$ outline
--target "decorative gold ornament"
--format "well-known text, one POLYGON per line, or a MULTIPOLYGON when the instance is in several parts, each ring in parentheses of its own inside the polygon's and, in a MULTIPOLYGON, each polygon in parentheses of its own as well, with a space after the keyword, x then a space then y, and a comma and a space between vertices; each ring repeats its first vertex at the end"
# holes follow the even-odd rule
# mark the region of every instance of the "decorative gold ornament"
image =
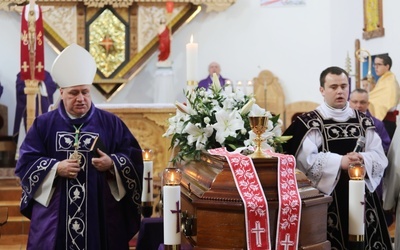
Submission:
POLYGON ((126 60, 127 55, 126 40, 128 27, 117 15, 107 8, 91 22, 90 21, 89 30, 89 50, 95 59, 99 71, 107 78, 111 76, 126 60))

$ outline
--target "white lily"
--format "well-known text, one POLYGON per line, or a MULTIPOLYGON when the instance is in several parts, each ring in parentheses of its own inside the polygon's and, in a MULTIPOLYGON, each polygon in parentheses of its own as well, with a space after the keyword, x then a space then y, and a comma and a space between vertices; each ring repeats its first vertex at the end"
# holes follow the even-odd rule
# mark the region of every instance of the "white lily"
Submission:
POLYGON ((259 105, 255 104, 251 107, 251 109, 249 115, 250 116, 263 116, 268 115, 266 116, 270 117, 264 108, 261 108, 259 105))
POLYGON ((172 135, 176 133, 181 133, 182 129, 183 129, 183 125, 186 120, 190 118, 189 116, 177 110, 176 115, 168 119, 169 126, 167 130, 163 135, 163 137, 167 137, 172 135))
POLYGON ((208 125, 204 128, 200 128, 192 123, 188 123, 184 130, 184 132, 189 134, 187 138, 188 144, 191 145, 196 142, 196 150, 201 150, 205 148, 205 145, 208 139, 212 134, 213 132, 213 128, 209 125, 208 125))
POLYGON ((232 136, 234 137, 236 136, 236 132, 237 130, 241 130, 244 126, 244 122, 241 117, 238 111, 234 110, 230 112, 224 111, 226 110, 220 109, 222 110, 217 111, 215 115, 217 121, 218 122, 213 125, 213 128, 217 131, 216 134, 216 141, 220 143, 221 144, 223 144, 225 140, 228 136, 232 136))
POLYGON ((180 111, 187 114, 191 115, 195 115, 198 113, 190 107, 185 105, 184 104, 177 101, 176 100, 175 105, 179 111, 180 111))
POLYGON ((240 111, 240 114, 243 115, 247 114, 252 108, 255 103, 255 99, 253 98, 251 98, 243 107, 240 111))
POLYGON ((214 93, 219 91, 221 88, 221 86, 218 75, 215 73, 214 72, 212 78, 212 82, 211 89, 212 89, 214 93))

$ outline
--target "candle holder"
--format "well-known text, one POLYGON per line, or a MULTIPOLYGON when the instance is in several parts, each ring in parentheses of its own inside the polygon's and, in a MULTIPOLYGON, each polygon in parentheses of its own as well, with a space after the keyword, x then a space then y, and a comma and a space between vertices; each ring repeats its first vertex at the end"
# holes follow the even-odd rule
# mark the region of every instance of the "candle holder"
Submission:
POLYGON ((249 116, 250 126, 252 130, 256 135, 256 137, 254 141, 256 145, 256 149, 254 153, 250 155, 249 156, 249 157, 254 158, 270 158, 272 157, 266 154, 262 151, 261 146, 262 142, 266 140, 260 136, 266 131, 268 122, 268 117, 266 116, 249 116))
POLYGON ((187 91, 190 93, 194 91, 198 86, 198 82, 196 81, 189 81, 188 79, 187 84, 187 91))
POLYGON ((360 163, 359 163, 350 164, 350 165, 348 169, 348 173, 351 180, 364 180, 366 174, 364 164, 360 163))
POLYGON ((142 154, 144 166, 143 177, 142 199, 141 208, 141 214, 146 218, 151 217, 153 213, 153 160, 153 153, 151 149, 144 149, 143 151, 142 149, 142 154))
POLYGON ((182 178, 182 172, 177 168, 166 168, 163 172, 163 218, 164 222, 163 226, 164 232, 164 250, 175 250, 180 249, 181 241, 181 218, 180 185, 182 178))

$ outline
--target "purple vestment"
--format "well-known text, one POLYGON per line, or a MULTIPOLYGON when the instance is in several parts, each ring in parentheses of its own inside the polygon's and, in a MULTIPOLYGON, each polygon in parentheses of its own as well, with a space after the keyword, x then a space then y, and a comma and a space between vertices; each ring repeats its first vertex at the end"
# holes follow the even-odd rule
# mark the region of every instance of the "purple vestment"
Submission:
POLYGON ((21 213, 31 219, 27 249, 83 249, 87 250, 108 249, 129 249, 129 241, 140 228, 140 209, 143 168, 142 151, 137 141, 123 122, 116 116, 106 111, 98 109, 92 104, 91 108, 87 114, 81 118, 71 119, 67 114, 62 101, 59 108, 37 117, 20 148, 20 156, 16 168, 16 174, 20 177, 23 190, 21 202, 21 213), (54 192, 47 208, 32 198, 47 175, 56 163, 68 158, 74 149, 75 127, 82 125, 79 135, 79 152, 82 157, 81 162, 81 170, 75 180, 58 176, 53 182, 54 192), (114 163, 126 191, 125 196, 118 202, 110 192, 109 181, 115 181, 115 177, 110 171, 100 172, 91 164, 90 148, 96 136, 100 137, 114 163))
MULTIPOLYGON (((16 97, 17 103, 15 115, 13 134, 14 140, 18 141, 19 132, 21 121, 23 118, 26 129, 26 105, 27 99, 26 95, 24 91, 25 87, 25 81, 21 79, 20 74, 18 72, 16 83, 16 97)), ((53 104, 53 95, 58 88, 56 84, 53 80, 49 72, 45 71, 45 76, 44 83, 46 87, 47 92, 47 96, 40 96, 40 103, 41 109, 39 114, 38 96, 36 99, 36 115, 47 112, 50 105, 53 104)))
POLYGON ((379 120, 370 114, 370 113, 367 109, 366 115, 371 118, 374 122, 375 127, 375 131, 377 132, 380 137, 382 141, 382 145, 385 152, 386 153, 388 152, 391 141, 391 140, 383 122, 379 120))
MULTIPOLYGON (((210 88, 209 87, 212 83, 212 78, 213 77, 209 76, 208 77, 200 81, 198 85, 199 88, 202 87, 206 89, 210 88)), ((219 80, 222 88, 225 84, 225 80, 227 79, 223 78, 220 74, 219 76, 219 80)))

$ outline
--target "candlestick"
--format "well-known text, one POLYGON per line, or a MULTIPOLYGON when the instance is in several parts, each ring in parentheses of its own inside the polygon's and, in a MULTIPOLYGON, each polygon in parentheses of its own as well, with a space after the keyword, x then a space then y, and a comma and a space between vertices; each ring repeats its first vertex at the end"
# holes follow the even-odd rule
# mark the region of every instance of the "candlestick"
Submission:
POLYGON ((182 173, 179 169, 175 168, 166 168, 163 173, 163 180, 164 184, 163 189, 163 214, 164 222, 163 226, 164 230, 164 249, 180 249, 181 239, 181 209, 180 188, 180 184, 182 177, 182 173))
POLYGON ((365 183, 364 179, 365 175, 365 169, 363 164, 359 163, 355 164, 350 164, 348 171, 350 177, 349 184, 349 243, 350 249, 364 249, 364 215, 365 207, 364 209, 365 197, 365 183))
POLYGON ((152 215, 153 205, 153 199, 154 201, 153 194, 153 160, 152 162, 153 155, 152 150, 148 149, 143 149, 142 152, 144 168, 143 175, 142 201, 142 215, 145 217, 149 217, 152 215))
POLYGON ((190 42, 191 43, 186 44, 186 56, 187 76, 187 80, 189 86, 189 83, 196 82, 197 84, 197 71, 198 51, 198 44, 193 42, 193 35, 191 35, 190 42))
POLYGON ((246 95, 252 95, 254 92, 254 87, 253 82, 249 80, 247 83, 246 88, 246 95))

